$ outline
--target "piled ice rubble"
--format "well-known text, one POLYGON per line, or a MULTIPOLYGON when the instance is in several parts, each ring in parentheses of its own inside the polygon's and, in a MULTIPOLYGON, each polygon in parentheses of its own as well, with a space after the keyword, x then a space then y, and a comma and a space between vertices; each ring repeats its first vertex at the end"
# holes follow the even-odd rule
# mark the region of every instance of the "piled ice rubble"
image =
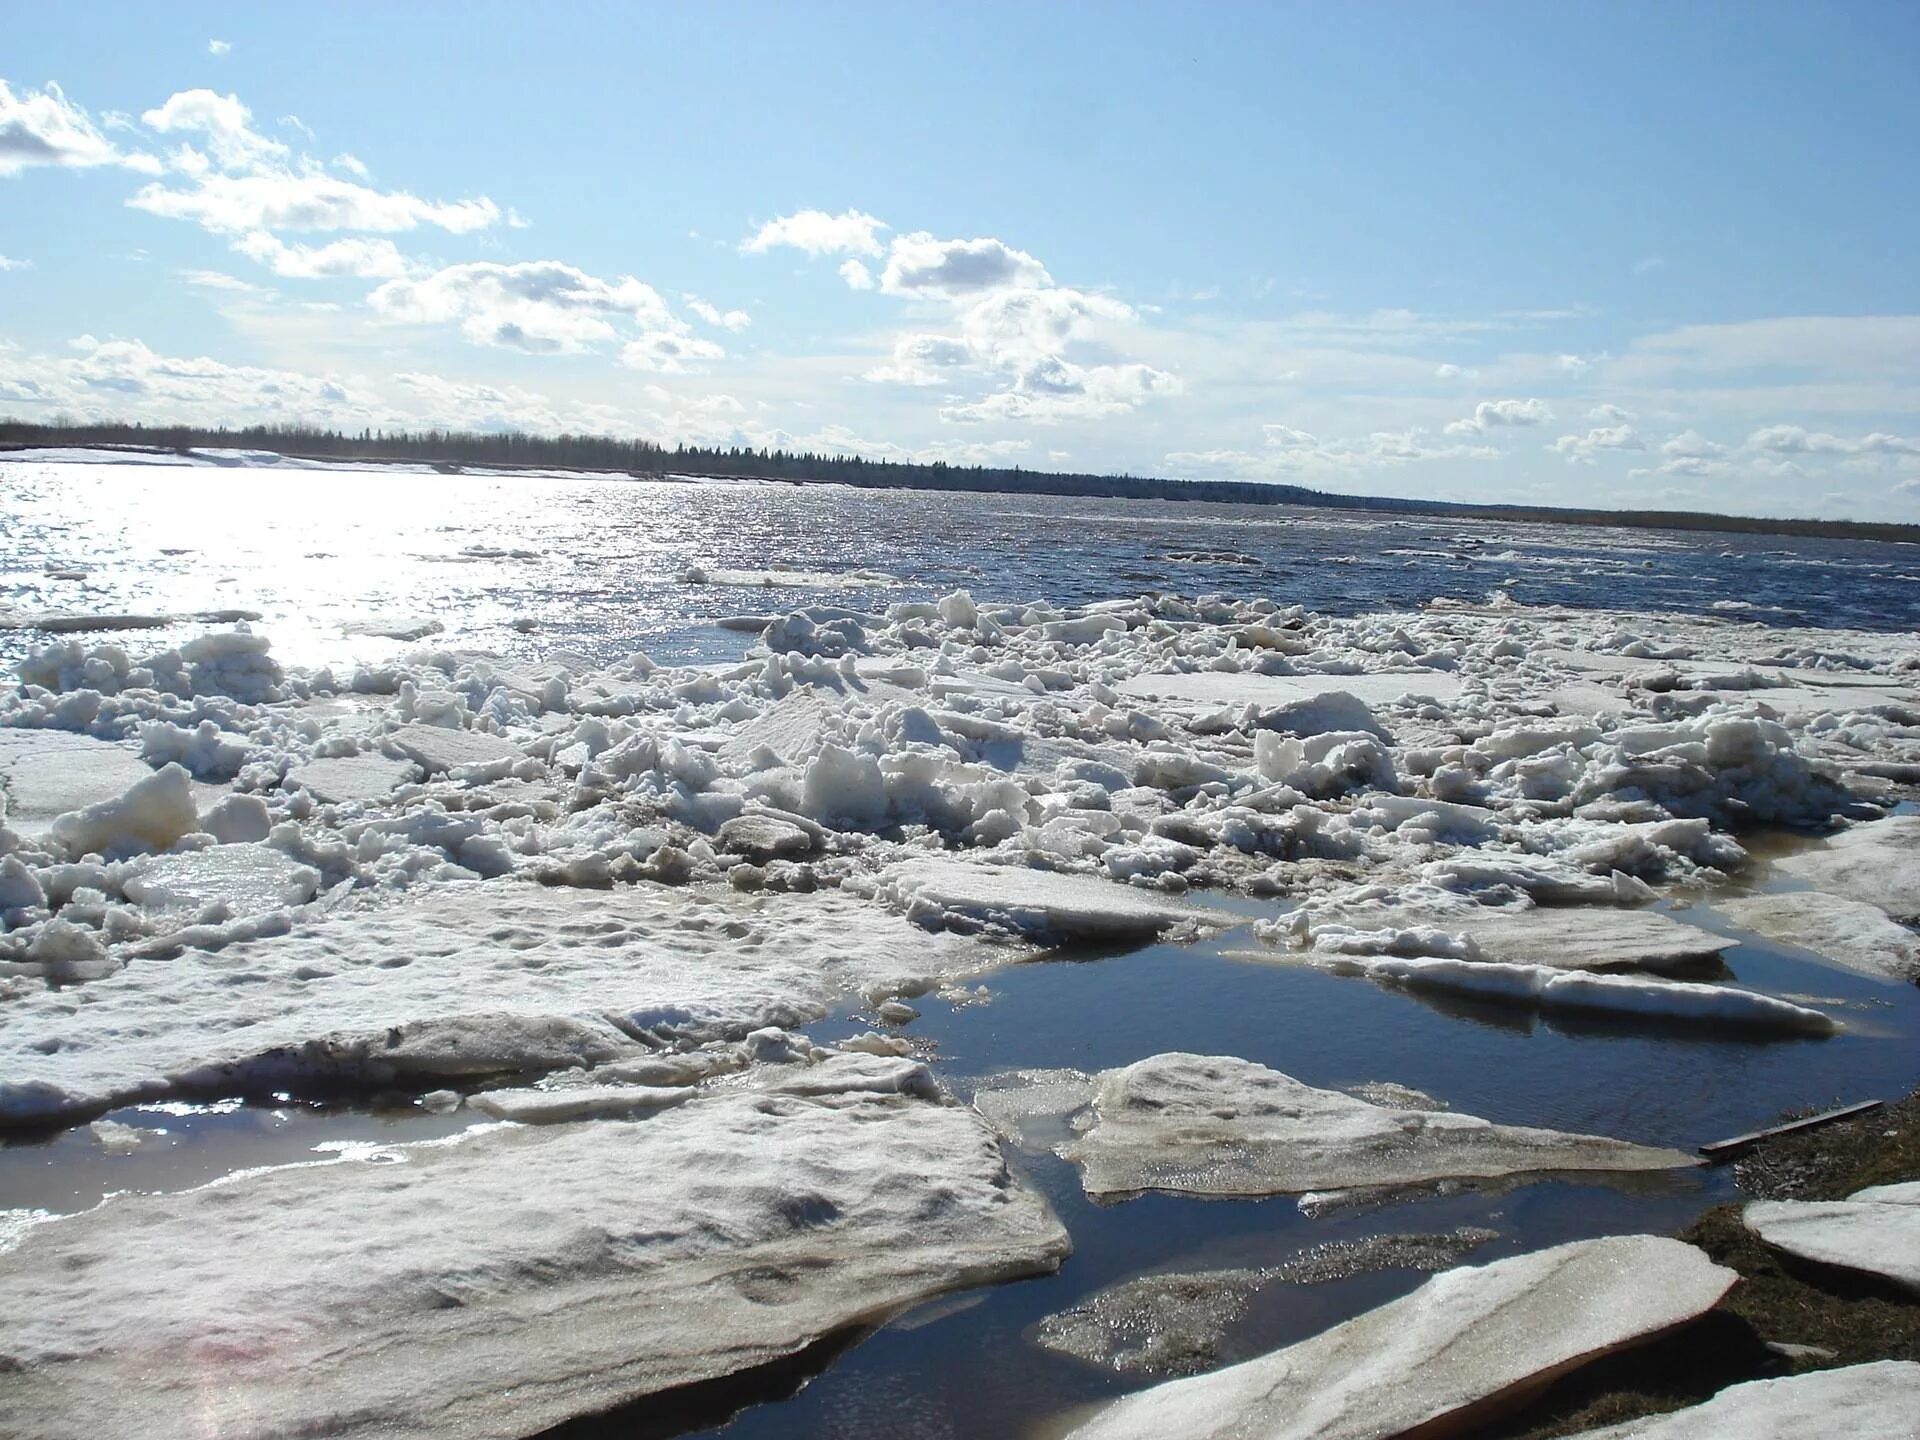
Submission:
MULTIPOLYGON (((1615 906, 1614 947, 1638 946, 1653 885, 1709 885, 1746 860, 1726 825, 1761 819, 1816 824, 1884 809, 1895 792, 1858 765, 1913 749, 1915 668, 1899 637, 1802 635, 1691 621, 1660 622, 1509 608, 1336 618, 1256 599, 1152 595, 1066 610, 1042 602, 986 603, 962 593, 870 611, 823 608, 758 619, 761 635, 737 664, 667 668, 638 653, 609 666, 563 650, 538 665, 434 648, 343 672, 286 670, 244 624, 148 657, 68 638, 31 657, 0 707, 0 975, 68 981, 108 975, 129 960, 282 936, 328 913, 381 907, 403 892, 499 880, 567 887, 724 882, 743 892, 794 894, 836 889, 929 927, 1061 942, 1192 926, 1185 893, 1215 888, 1315 905, 1358 904, 1381 892, 1424 907, 1615 906), (1684 688, 1644 680, 1648 656, 1712 662, 1684 688), (1564 712, 1555 702, 1576 682, 1613 693, 1615 708, 1564 712), (1758 699, 1788 688, 1835 704, 1773 718, 1758 699), (1760 665, 1778 684, 1701 689, 1760 665)), ((1401 927, 1364 960, 1474 964, 1537 964, 1550 957, 1473 939, 1480 926, 1446 915, 1401 927)), ((1504 977, 1499 988, 1650 1003, 1618 984, 1572 976, 1504 977)), ((1673 928, 1635 961, 1665 971, 1700 941, 1673 928)))

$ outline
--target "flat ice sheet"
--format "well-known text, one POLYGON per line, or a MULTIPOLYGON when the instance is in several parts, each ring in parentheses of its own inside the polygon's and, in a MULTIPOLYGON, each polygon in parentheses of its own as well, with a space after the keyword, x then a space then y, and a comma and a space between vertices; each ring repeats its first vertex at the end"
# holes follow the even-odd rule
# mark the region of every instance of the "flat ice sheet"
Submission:
POLYGON ((56 816, 120 797, 129 787, 154 773, 133 748, 62 730, 0 728, 0 792, 4 793, 4 823, 25 836, 42 834, 56 816))
POLYGON ((1897 921, 1910 924, 1920 922, 1920 815, 1905 815, 1856 825, 1830 838, 1821 847, 1778 861, 1775 868, 1820 890, 1875 905, 1897 921))
POLYGON ((1151 1190, 1204 1195, 1259 1195, 1420 1183, 1455 1177, 1491 1177, 1538 1171, 1635 1171, 1690 1167, 1697 1162, 1679 1151, 1539 1128, 1504 1126, 1458 1112, 1398 1109, 1313 1087, 1256 1063, 1233 1057, 1168 1053, 1096 1076, 1089 1129, 1059 1152, 1081 1167, 1083 1188, 1092 1196, 1126 1195, 1151 1190))
POLYGON ((320 919, 291 934, 137 963, 79 991, 35 988, 9 1001, 0 1036, 0 1128, 83 1119, 117 1105, 180 1094, 217 1095, 276 1088, 375 1088, 595 1065, 641 1051, 637 1036, 651 1040, 736 1038, 760 1026, 802 1024, 842 998, 870 989, 923 988, 1021 955, 926 932, 884 911, 835 892, 760 898, 647 884, 607 891, 556 889, 506 879, 445 887, 420 900, 320 919))
POLYGON ((1911 1440, 1920 1430, 1920 1363, 1886 1361, 1739 1384, 1722 1391, 1705 1403, 1670 1414, 1646 1417, 1579 1434, 1572 1440, 1804 1440, 1813 1436, 1845 1437, 1849 1440, 1911 1440))
POLYGON ((93 1440, 101 1435, 196 1440, 212 1435, 509 1438, 656 1392, 749 1369, 941 1291, 1052 1270, 1071 1247, 1045 1203, 1007 1172, 989 1130, 968 1110, 909 1095, 830 1091, 810 1098, 751 1089, 703 1096, 635 1122, 486 1126, 448 1141, 389 1147, 336 1161, 254 1171, 183 1194, 113 1196, 88 1213, 32 1225, 0 1265, 0 1431, 15 1440, 93 1440))
POLYGON ((1070 1433, 1070 1440, 1242 1440, 1385 1440, 1435 1425, 1471 1407, 1497 1405, 1502 1396, 1695 1318, 1716 1303, 1738 1276, 1682 1242, 1648 1236, 1626 1236, 1580 1242, 1440 1274, 1409 1295, 1294 1345, 1217 1372, 1166 1383, 1107 1405, 1070 1433))

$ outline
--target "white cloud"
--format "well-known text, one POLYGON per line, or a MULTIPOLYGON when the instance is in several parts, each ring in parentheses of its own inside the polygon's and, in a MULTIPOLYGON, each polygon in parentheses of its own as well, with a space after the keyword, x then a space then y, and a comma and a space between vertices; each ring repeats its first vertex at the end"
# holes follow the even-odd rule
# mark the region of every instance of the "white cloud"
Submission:
POLYGON ((1720 378, 1746 370, 1776 370, 1803 374, 1912 375, 1920 371, 1920 315, 1782 317, 1726 324, 1685 326, 1635 340, 1608 368, 1608 379, 1618 383, 1645 383, 1704 374, 1720 378))
POLYGON ((1451 363, 1443 363, 1436 366, 1434 373, 1436 378, 1443 379, 1453 379, 1462 376, 1462 369, 1459 365, 1451 363))
POLYGON ((24 90, 16 94, 4 80, 0 80, 0 177, 15 175, 31 166, 84 168, 115 164, 156 174, 160 166, 148 155, 124 153, 107 140, 83 108, 67 99, 60 87, 50 82, 42 91, 24 90))
POLYGON ((259 229, 234 240, 232 249, 270 268, 274 274, 290 278, 324 278, 347 277, 389 279, 406 275, 411 267, 391 240, 382 238, 345 237, 320 246, 286 243, 270 233, 259 229))
POLYGON ((609 281, 555 260, 513 263, 476 262, 450 266, 423 277, 388 280, 368 296, 372 310, 390 320, 418 324, 458 324, 469 342, 544 354, 580 353, 619 340, 621 363, 637 369, 675 373, 691 363, 723 358, 725 350, 714 342, 693 336, 685 323, 675 317, 654 288, 628 275, 609 281))
POLYGON ((1722 458, 1728 453, 1727 447, 1707 439, 1696 430, 1688 429, 1661 443, 1660 452, 1669 459, 1710 460, 1722 458))
POLYGON ((195 287, 239 294, 257 295, 265 293, 260 287, 224 272, 204 269, 188 269, 180 272, 183 279, 195 287))
POLYGON ((1259 453, 1228 449, 1169 452, 1164 460, 1177 469, 1203 477, 1217 476, 1256 479, 1311 472, 1353 481, 1369 473, 1436 461, 1484 461, 1500 459, 1502 452, 1492 446, 1437 443, 1421 428, 1376 431, 1354 437, 1324 440, 1297 428, 1277 423, 1262 426, 1267 448, 1259 453))
POLYGON ((232 46, 230 42, 219 39, 209 39, 207 48, 210 55, 221 58, 231 52, 232 46))
POLYGON ((1920 441, 1884 432, 1874 432, 1858 439, 1848 439, 1822 432, 1811 432, 1800 426, 1774 425, 1754 431, 1746 442, 1750 449, 1780 454, 1873 455, 1920 455, 1920 441))
POLYGON ((157 133, 200 135, 215 163, 227 170, 250 170, 286 162, 290 153, 287 146, 253 130, 251 111, 233 93, 223 96, 205 88, 175 93, 162 105, 142 113, 141 121, 157 133))
POLYGON ((953 377, 944 373, 974 363, 974 353, 964 340, 945 335, 908 332, 895 339, 891 360, 865 373, 865 378, 871 381, 919 386, 952 383, 953 377))
POLYGON ((297 131, 310 143, 317 139, 315 132, 296 114, 287 114, 279 117, 276 122, 279 126, 297 131))
POLYGON ((630 368, 649 372, 672 373, 684 371, 691 365, 724 358, 726 353, 723 347, 713 341, 693 336, 683 330, 655 330, 647 333, 623 346, 620 355, 621 363, 630 368))
POLYGON ((1535 398, 1479 402, 1472 417, 1450 423, 1444 429, 1448 435, 1464 437, 1482 434, 1492 428, 1535 426, 1553 420, 1553 413, 1545 401, 1535 398))
POLYGON ((1612 403, 1601 403, 1589 410, 1587 419, 1598 424, 1609 425, 1623 424, 1636 418, 1635 413, 1612 403))
POLYGON ((1051 277, 1035 257, 992 238, 939 240, 924 230, 895 238, 889 247, 886 266, 880 278, 880 290, 897 296, 957 299, 996 290, 1011 289, 1031 290, 1052 285, 1051 277))
POLYGON ((425 224, 462 234, 493 226, 500 218, 499 208, 487 197, 451 202, 428 202, 405 192, 383 192, 325 175, 280 172, 249 175, 207 174, 190 190, 175 190, 156 183, 141 188, 127 204, 163 217, 193 221, 216 233, 234 234, 257 230, 400 232, 425 224))
POLYGON ((0 273, 30 268, 32 262, 0 255, 0 273))
POLYGON ((750 327, 752 322, 750 314, 742 310, 736 309, 723 312, 711 303, 697 297, 687 297, 687 307, 697 317, 709 325, 736 333, 750 327))
POLYGON ((852 290, 867 291, 874 289, 876 282, 869 268, 858 259, 850 259, 842 263, 838 272, 852 290))
POLYGON ((877 218, 854 209, 850 209, 837 216, 818 210, 805 210, 768 222, 740 247, 744 252, 763 253, 778 246, 794 248, 816 257, 830 254, 881 255, 878 233, 891 228, 877 218))
MULTIPOLYGON (((193 222, 214 233, 231 234, 276 230, 398 232, 429 225, 462 235, 500 223, 501 210, 489 197, 432 202, 403 191, 384 191, 327 173, 327 167, 311 156, 295 156, 287 145, 255 130, 250 109, 234 95, 198 89, 176 93, 141 118, 156 133, 195 137, 205 149, 182 143, 168 156, 168 164, 185 186, 156 182, 141 188, 126 204, 156 215, 193 222)), ((363 180, 367 169, 353 156, 342 153, 331 164, 363 180)), ((311 130, 291 114, 279 122, 311 138, 311 130)))
POLYGON ((360 180, 370 179, 370 169, 357 157, 350 153, 342 153, 335 156, 330 163, 333 167, 351 175, 360 180))
POLYGON ((1641 451, 1645 449, 1644 441, 1630 425, 1592 428, 1585 436, 1562 435, 1549 448, 1560 454, 1571 463, 1594 464, 1598 453, 1604 451, 1641 451))

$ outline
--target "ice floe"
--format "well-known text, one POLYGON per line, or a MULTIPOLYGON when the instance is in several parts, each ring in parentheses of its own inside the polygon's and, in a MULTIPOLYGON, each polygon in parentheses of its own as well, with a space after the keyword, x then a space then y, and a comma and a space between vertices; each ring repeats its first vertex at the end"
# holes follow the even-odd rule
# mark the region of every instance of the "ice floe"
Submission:
POLYGON ((1757 934, 1807 950, 1832 963, 1862 974, 1898 981, 1920 980, 1920 935, 1893 920, 1876 905, 1818 891, 1792 891, 1719 901, 1715 908, 1730 921, 1757 934))
POLYGON ((1816 1435, 1845 1436, 1852 1440, 1909 1440, 1916 1432, 1916 1416, 1920 1416, 1920 1363, 1885 1361, 1742 1383, 1725 1389, 1703 1404, 1667 1414, 1644 1417, 1580 1434, 1572 1440, 1797 1440, 1816 1435))
MULTIPOLYGON (((1081 1090, 1044 1071, 1035 1080, 1053 1100, 1087 1107, 1075 1121, 1079 1133, 1058 1147, 1060 1154, 1080 1167, 1083 1187, 1093 1197, 1121 1197, 1150 1190, 1206 1195, 1302 1194, 1322 1190, 1411 1185, 1451 1178, 1490 1178, 1526 1172, 1660 1170, 1692 1166, 1695 1159, 1674 1150, 1546 1129, 1505 1126, 1453 1111, 1402 1109, 1311 1086, 1254 1062, 1232 1057, 1167 1053, 1088 1078, 1081 1090)), ((1034 1113, 1016 1081, 977 1095, 975 1104, 998 1123, 1020 1125, 1034 1113)))
POLYGON ((1439 1427, 1467 1412, 1482 1419, 1568 1370, 1694 1319, 1715 1304, 1738 1277, 1689 1245, 1650 1236, 1626 1236, 1580 1242, 1440 1274, 1409 1295, 1297 1344, 1210 1374, 1170 1381, 1105 1406, 1070 1432, 1072 1440, 1159 1440, 1172 1434, 1199 1440, 1256 1435, 1274 1440, 1381 1440, 1410 1433, 1442 1433, 1439 1427))
POLYGON ((252 1171, 182 1194, 113 1196, 88 1213, 27 1225, 0 1259, 0 1431, 23 1440, 139 1433, 158 1440, 221 1433, 515 1437, 644 1396, 753 1369, 850 1326, 876 1322, 931 1294, 1053 1270, 1070 1245, 1043 1201, 1007 1172, 989 1131, 970 1111, 913 1093, 833 1084, 829 1075, 808 1094, 756 1085, 667 1105, 639 1120, 485 1126, 444 1141, 374 1148, 327 1162, 252 1171))
POLYGON ((1762 1201, 1750 1203, 1742 1213, 1745 1226, 1767 1244, 1799 1258, 1872 1274, 1914 1293, 1920 1293, 1920 1184, 1877 1187, 1859 1192, 1844 1201, 1762 1201))
POLYGON ((1920 923, 1920 815, 1902 815, 1852 827, 1835 835, 1821 847, 1782 859, 1777 865, 1778 870, 1815 888, 1879 907, 1895 920, 1909 924, 1920 923))

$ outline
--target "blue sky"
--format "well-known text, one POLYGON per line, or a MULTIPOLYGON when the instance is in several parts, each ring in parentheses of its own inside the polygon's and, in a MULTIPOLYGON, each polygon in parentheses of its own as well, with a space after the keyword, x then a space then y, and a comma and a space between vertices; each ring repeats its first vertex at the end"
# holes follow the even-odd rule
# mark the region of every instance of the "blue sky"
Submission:
POLYGON ((1066 469, 1280 480, 1354 492, 1920 520, 1920 293, 1913 158, 1920 136, 1920 9, 1910 4, 986 6, 53 6, 4 3, 0 22, 0 414, 572 429, 1066 469))

